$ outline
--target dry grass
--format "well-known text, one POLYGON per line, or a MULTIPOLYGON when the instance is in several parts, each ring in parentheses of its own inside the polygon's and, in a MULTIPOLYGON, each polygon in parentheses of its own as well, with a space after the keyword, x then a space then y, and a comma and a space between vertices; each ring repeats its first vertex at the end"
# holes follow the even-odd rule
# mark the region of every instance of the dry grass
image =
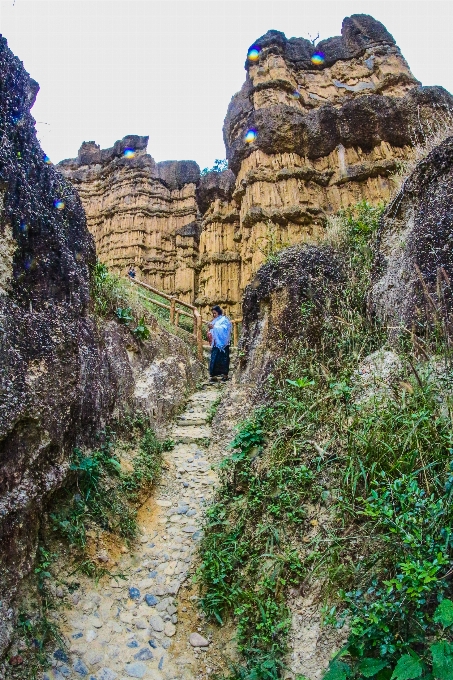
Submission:
POLYGON ((434 115, 430 119, 422 121, 419 116, 419 124, 417 128, 413 130, 412 139, 412 153, 410 157, 398 163, 398 170, 390 177, 395 185, 395 196, 399 193, 405 181, 412 173, 420 162, 427 157, 432 150, 453 134, 453 110, 441 107, 437 107, 434 115))

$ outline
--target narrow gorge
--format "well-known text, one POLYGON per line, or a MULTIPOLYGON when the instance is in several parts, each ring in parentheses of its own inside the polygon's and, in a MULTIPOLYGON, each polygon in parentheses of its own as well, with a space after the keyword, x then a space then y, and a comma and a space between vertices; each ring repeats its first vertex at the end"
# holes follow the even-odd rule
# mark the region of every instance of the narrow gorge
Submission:
POLYGON ((249 47, 244 86, 230 101, 223 128, 228 168, 202 171, 192 159, 157 162, 147 153, 148 137, 129 134, 107 149, 84 140, 76 157, 52 165, 38 142, 31 110, 40 88, 0 36, 0 678, 7 680, 129 680, 281 680, 453 680, 453 489, 452 392, 453 96, 441 87, 424 87, 413 76, 392 35, 374 18, 360 14, 345 18, 340 35, 317 43, 270 30, 249 47), (192 305, 206 318, 217 303, 243 325, 228 384, 209 384, 202 348, 143 292, 126 279, 132 265, 138 280, 192 305))

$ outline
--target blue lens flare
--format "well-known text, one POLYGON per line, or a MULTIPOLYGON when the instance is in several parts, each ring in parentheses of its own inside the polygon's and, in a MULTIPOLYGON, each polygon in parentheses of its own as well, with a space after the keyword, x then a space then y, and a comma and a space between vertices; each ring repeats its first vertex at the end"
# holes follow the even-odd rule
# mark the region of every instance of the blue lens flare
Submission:
POLYGON ((250 129, 246 132, 245 137, 245 142, 248 143, 253 143, 256 139, 257 135, 257 131, 254 129, 250 129))
POLYGON ((313 64, 318 66, 324 64, 325 60, 325 56, 323 52, 316 52, 312 55, 311 60, 313 64))
POLYGON ((250 47, 248 51, 247 58, 249 61, 254 62, 258 61, 261 49, 258 45, 254 45, 250 47))

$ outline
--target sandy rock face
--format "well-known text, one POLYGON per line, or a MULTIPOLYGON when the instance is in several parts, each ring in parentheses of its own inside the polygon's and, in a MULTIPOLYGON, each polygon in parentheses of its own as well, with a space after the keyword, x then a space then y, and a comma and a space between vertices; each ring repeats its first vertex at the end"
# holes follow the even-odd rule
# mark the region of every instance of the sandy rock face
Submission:
POLYGON ((354 15, 343 20, 341 35, 324 40, 314 47, 306 38, 286 38, 282 32, 270 31, 254 42, 255 58, 245 60, 246 79, 241 91, 232 97, 223 128, 229 171, 208 173, 199 180, 197 166, 189 161, 156 163, 145 151, 145 138, 124 138, 111 149, 101 150, 92 142, 82 145, 78 159, 61 163, 60 169, 78 188, 101 259, 120 272, 133 262, 143 280, 195 302, 205 313, 213 303, 220 303, 231 315, 240 315, 241 294, 268 255, 285 246, 303 242, 314 243, 323 240, 326 217, 347 206, 365 200, 375 204, 389 200, 393 187, 391 178, 400 160, 408 157, 421 122, 433 115, 433 111, 453 107, 453 98, 441 87, 420 87, 394 40, 381 23, 366 15, 354 15), (133 158, 123 155, 130 146, 134 151, 133 158))
POLYGON ((86 212, 88 227, 94 238, 98 256, 114 271, 124 274, 132 263, 140 267, 140 277, 160 289, 176 293, 186 299, 191 299, 195 284, 195 255, 198 245, 199 229, 195 191, 200 175, 199 166, 193 161, 165 161, 157 164, 146 152, 148 137, 130 135, 116 142, 112 148, 102 150, 93 142, 83 142, 77 158, 60 162, 58 169, 76 186, 86 212))
MULTIPOLYGON (((247 78, 241 91, 233 97, 224 123, 224 136, 230 168, 237 175, 231 202, 238 207, 239 229, 231 222, 231 230, 236 229, 235 250, 240 256, 240 290, 246 286, 272 249, 299 242, 322 241, 326 217, 341 208, 365 200, 375 204, 389 199, 393 186, 390 176, 396 169, 398 160, 410 155, 419 114, 424 119, 431 116, 435 107, 449 108, 453 102, 451 95, 441 88, 423 88, 413 76, 393 38, 381 23, 366 15, 355 15, 344 20, 341 35, 321 42, 315 47, 307 40, 299 38, 288 39, 279 31, 270 31, 256 41, 257 58, 246 62, 247 78)), ((203 230, 199 246, 216 243, 217 233, 228 228, 219 218, 217 229, 203 230)), ((210 299, 208 288, 215 285, 216 277, 211 275, 205 294, 210 299)), ((202 269, 200 281, 209 276, 202 269)), ((213 208, 205 212, 205 219, 213 212, 213 208)))
POLYGON ((97 432, 106 425, 112 415, 119 416, 126 410, 139 409, 149 414, 158 425, 184 398, 181 381, 190 386, 194 384, 198 370, 187 348, 177 339, 165 333, 156 325, 152 329, 151 340, 140 348, 128 330, 114 323, 98 324, 90 314, 90 270, 95 261, 94 241, 88 230, 81 202, 74 188, 46 159, 37 140, 30 109, 38 88, 8 47, 5 39, 0 37, 0 126, 3 135, 0 153, 0 541, 0 655, 7 644, 14 618, 14 603, 22 578, 31 570, 35 554, 40 517, 49 497, 65 480, 74 446, 92 443, 97 432), (165 365, 155 380, 146 382, 146 372, 152 362, 165 365), (140 393, 136 396, 136 383, 141 381, 140 393))

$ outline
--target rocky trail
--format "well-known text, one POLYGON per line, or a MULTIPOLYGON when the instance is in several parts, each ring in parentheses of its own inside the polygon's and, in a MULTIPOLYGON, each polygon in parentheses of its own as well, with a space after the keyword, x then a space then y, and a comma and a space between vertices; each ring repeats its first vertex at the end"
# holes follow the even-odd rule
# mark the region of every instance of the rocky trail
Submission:
MULTIPOLYGON (((43 680, 126 680, 132 678, 143 678, 153 680, 179 680, 198 677, 208 640, 200 634, 200 621, 197 617, 196 599, 190 577, 193 572, 194 556, 201 533, 200 527, 204 504, 211 498, 216 481, 216 474, 211 468, 208 443, 212 431, 206 420, 209 409, 219 395, 219 388, 214 385, 204 385, 189 401, 184 412, 171 427, 169 435, 176 443, 173 450, 164 454, 164 470, 159 484, 140 510, 138 518, 141 535, 131 552, 120 556, 117 569, 126 579, 105 578, 96 586, 92 579, 82 577, 79 589, 73 593, 71 607, 57 613, 68 649, 56 649, 52 659, 52 669, 43 674, 43 680)), ((209 675, 210 669, 203 668, 200 676, 209 675)))

